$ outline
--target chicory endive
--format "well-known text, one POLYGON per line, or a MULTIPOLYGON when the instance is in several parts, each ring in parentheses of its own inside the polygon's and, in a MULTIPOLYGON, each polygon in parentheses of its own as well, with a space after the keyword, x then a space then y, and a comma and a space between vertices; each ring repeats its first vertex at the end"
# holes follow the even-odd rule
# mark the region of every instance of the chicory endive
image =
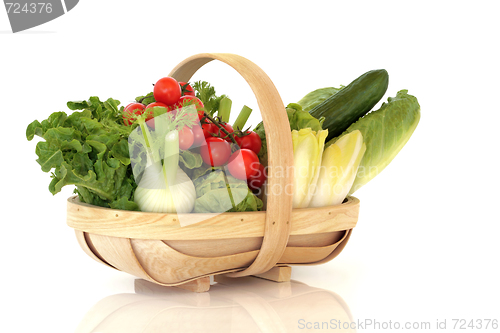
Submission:
POLYGON ((305 128, 298 131, 293 129, 292 134, 294 162, 293 208, 304 208, 308 207, 314 193, 319 174, 319 170, 321 165, 325 140, 328 134, 327 130, 314 131, 310 128, 305 128))
POLYGON ((315 191, 309 207, 321 207, 341 204, 350 190, 355 178, 357 170, 366 150, 366 146, 363 142, 363 137, 360 131, 356 130, 341 137, 336 143, 331 145, 324 150, 320 172, 315 191))

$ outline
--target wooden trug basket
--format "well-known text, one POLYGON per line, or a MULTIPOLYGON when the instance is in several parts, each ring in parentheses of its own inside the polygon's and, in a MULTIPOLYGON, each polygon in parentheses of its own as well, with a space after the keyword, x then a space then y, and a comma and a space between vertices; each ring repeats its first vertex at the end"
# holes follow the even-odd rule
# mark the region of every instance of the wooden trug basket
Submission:
POLYGON ((205 214, 202 222, 181 227, 177 214, 148 213, 104 208, 79 202, 77 195, 68 199, 67 214, 67 224, 75 230, 78 241, 83 250, 96 261, 160 285, 175 286, 199 292, 209 290, 211 276, 223 274, 230 277, 238 277, 254 275, 276 281, 288 281, 292 270, 286 265, 314 265, 324 263, 336 257, 345 246, 358 219, 359 199, 350 196, 342 205, 318 208, 292 209, 292 197, 291 190, 293 182, 293 174, 282 170, 293 170, 293 150, 288 119, 284 105, 272 81, 258 66, 245 58, 234 54, 206 53, 193 56, 180 63, 169 75, 180 81, 188 82, 194 73, 205 64, 213 60, 218 60, 231 66, 247 81, 256 97, 265 127, 268 151, 268 170, 266 211, 216 214, 205 214))

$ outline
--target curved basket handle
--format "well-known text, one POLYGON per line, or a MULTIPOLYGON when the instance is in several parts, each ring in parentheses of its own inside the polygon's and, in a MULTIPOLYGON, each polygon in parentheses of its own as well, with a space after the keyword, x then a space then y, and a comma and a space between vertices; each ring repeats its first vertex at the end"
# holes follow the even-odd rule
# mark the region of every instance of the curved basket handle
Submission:
POLYGON ((218 60, 227 64, 237 71, 247 82, 251 88, 257 100, 265 128, 268 153, 268 189, 266 218, 263 242, 257 258, 249 267, 241 271, 229 274, 232 278, 263 273, 273 268, 283 254, 287 244, 291 225, 292 198, 293 188, 293 149, 288 118, 284 105, 276 88, 264 71, 246 58, 234 54, 214 53, 203 53, 188 58, 175 67, 169 75, 180 81, 188 82, 196 71, 211 60, 218 60))

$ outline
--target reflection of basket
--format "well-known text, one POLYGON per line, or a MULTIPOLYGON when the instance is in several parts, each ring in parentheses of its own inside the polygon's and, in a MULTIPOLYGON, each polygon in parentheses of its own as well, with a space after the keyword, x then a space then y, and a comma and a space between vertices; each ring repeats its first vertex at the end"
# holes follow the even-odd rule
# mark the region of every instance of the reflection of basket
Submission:
POLYGON ((282 170, 291 170, 293 163, 293 151, 287 115, 279 94, 268 76, 257 66, 245 58, 230 54, 199 54, 184 60, 169 75, 186 83, 200 67, 212 60, 219 60, 229 65, 245 78, 255 94, 265 126, 268 151, 268 194, 266 200, 267 210, 262 212, 228 213, 207 215, 207 220, 192 225, 181 227, 178 220, 183 218, 174 214, 145 213, 103 208, 81 203, 74 196, 68 199, 67 224, 76 230, 78 241, 87 254, 98 261, 134 275, 159 284, 191 286, 193 290, 200 291, 209 290, 209 275, 227 274, 232 277, 265 274, 272 279, 284 279, 270 276, 270 271, 274 266, 318 264, 331 260, 343 249, 358 218, 359 200, 351 196, 343 205, 331 207, 299 209, 292 210, 292 197, 288 190, 278 191, 272 189, 290 189, 293 181, 291 173, 282 170))
POLYGON ((106 332, 135 333, 154 333, 166 331, 187 333, 192 332, 215 333, 232 332, 244 333, 267 332, 277 333, 288 332, 309 332, 317 330, 308 329, 316 323, 322 325, 319 332, 355 332, 355 322, 347 303, 336 292, 317 288, 295 281, 277 284, 261 279, 247 277, 232 279, 217 276, 217 284, 210 290, 210 294, 190 294, 180 290, 158 286, 141 279, 135 279, 135 293, 125 293, 108 296, 97 302, 82 319, 75 331, 77 333, 106 332))

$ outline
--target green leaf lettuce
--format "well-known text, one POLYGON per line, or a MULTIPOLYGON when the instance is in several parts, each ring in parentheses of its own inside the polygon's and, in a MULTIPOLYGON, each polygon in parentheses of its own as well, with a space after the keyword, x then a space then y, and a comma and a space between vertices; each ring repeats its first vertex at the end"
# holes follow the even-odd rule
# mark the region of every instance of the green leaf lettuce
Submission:
POLYGON ((91 97, 88 101, 76 102, 68 102, 68 108, 75 111, 69 116, 64 112, 55 112, 41 122, 36 120, 29 124, 26 131, 27 140, 32 140, 35 135, 41 137, 44 141, 39 141, 36 146, 37 161, 45 173, 52 170, 49 191, 53 194, 60 192, 63 187, 69 185, 74 185, 81 201, 91 204, 100 206, 131 210, 138 210, 137 206, 133 201, 133 195, 136 185, 131 172, 127 138, 134 126, 124 126, 121 113, 123 109, 118 107, 119 101, 112 99, 102 102, 96 97, 91 97))

